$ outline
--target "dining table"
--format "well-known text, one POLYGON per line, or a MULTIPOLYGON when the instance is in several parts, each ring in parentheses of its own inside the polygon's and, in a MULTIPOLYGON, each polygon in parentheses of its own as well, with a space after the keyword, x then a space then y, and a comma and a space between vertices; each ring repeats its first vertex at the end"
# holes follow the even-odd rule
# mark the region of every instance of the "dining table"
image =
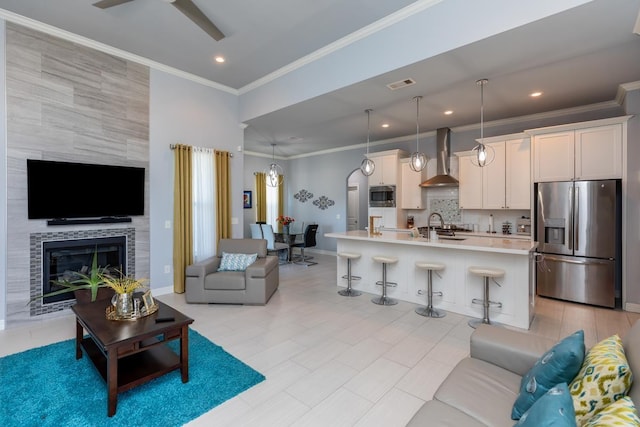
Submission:
POLYGON ((289 245, 288 257, 287 261, 291 263, 291 254, 292 248, 297 244, 301 241, 297 241, 297 237, 302 235, 302 233, 289 233, 275 232, 275 241, 277 242, 284 243, 289 245))

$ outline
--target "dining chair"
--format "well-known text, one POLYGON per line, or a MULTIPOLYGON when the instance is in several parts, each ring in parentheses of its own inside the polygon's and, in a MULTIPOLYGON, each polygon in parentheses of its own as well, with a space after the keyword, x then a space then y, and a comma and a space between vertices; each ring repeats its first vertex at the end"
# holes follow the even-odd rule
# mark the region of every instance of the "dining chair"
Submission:
POLYGON ((308 266, 317 264, 317 262, 309 261, 314 257, 305 256, 304 252, 305 248, 316 247, 316 235, 318 227, 318 224, 308 224, 304 232, 303 241, 299 243, 292 245, 292 248, 296 247, 300 249, 300 254, 298 258, 294 263, 299 264, 307 265, 308 266))
POLYGON ((267 240, 267 252, 274 252, 279 253, 280 251, 287 250, 287 255, 286 260, 288 261, 290 258, 290 247, 288 243, 275 242, 275 235, 272 226, 269 224, 261 224, 262 234, 264 239, 267 240))
POLYGON ((251 238, 254 239, 263 239, 263 233, 261 227, 261 225, 257 223, 253 224, 250 224, 251 238))

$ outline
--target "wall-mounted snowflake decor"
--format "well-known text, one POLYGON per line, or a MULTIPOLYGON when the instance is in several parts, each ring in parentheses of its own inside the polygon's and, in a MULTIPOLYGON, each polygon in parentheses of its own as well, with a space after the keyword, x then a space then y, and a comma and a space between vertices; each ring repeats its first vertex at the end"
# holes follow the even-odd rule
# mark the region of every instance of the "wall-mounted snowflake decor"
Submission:
POLYGON ((328 199, 328 197, 324 196, 320 196, 319 198, 313 201, 313 205, 317 206, 319 209, 324 210, 328 209, 328 207, 335 205, 335 201, 328 199))
POLYGON ((303 203, 304 203, 308 200, 312 199, 314 195, 306 190, 305 189, 301 189, 298 193, 294 194, 294 198, 298 200, 303 203))

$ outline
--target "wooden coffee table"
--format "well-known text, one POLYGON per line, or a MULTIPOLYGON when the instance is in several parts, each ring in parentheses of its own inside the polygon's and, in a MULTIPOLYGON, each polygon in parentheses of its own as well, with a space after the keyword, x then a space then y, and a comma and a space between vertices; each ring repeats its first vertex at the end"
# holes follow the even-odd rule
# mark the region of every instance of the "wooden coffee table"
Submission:
POLYGON ((138 386, 174 370, 180 369, 183 384, 188 382, 188 325, 194 321, 187 316, 155 299, 159 307, 158 312, 136 320, 121 321, 107 320, 104 312, 109 302, 98 302, 83 304, 77 304, 71 307, 76 316, 76 359, 80 359, 84 350, 106 382, 108 391, 108 417, 116 414, 117 394, 138 386), (178 355, 166 345, 168 341, 180 339, 180 350, 178 355), (167 322, 155 322, 160 318, 174 318, 167 322), (89 336, 84 337, 84 330, 89 336))

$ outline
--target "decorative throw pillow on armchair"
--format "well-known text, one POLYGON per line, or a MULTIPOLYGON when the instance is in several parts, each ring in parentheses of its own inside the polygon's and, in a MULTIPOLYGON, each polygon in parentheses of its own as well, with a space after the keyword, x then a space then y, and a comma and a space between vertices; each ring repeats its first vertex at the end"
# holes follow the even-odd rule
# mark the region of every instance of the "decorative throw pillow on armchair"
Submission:
POLYGON ((231 253, 222 252, 222 257, 218 271, 245 271, 247 267, 255 262, 257 258, 257 253, 253 254, 231 253))
POLYGON ((544 354, 521 380, 520 392, 513 406, 511 417, 515 420, 519 419, 535 402, 552 388, 558 384, 571 382, 579 371, 582 365, 585 353, 584 336, 584 331, 580 330, 568 336, 554 346, 544 354))

